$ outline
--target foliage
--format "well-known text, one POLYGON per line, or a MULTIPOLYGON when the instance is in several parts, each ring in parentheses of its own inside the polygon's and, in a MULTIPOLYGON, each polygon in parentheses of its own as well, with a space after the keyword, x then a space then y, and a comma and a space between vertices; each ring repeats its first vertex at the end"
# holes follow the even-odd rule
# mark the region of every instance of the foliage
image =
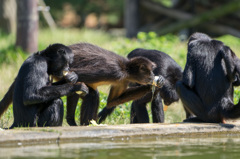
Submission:
POLYGON ((69 1, 63 0, 58 0, 57 2, 55 1, 45 1, 46 5, 50 6, 51 9, 50 12, 52 14, 53 18, 57 20, 58 21, 63 17, 64 11, 63 13, 64 7, 67 3, 81 18, 81 19, 85 19, 86 16, 91 13, 96 13, 98 17, 99 16, 102 14, 106 15, 109 23, 114 25, 120 21, 120 19, 123 15, 123 9, 124 1, 102 0, 76 0, 67 0, 69 1))
MULTIPOLYGON (((75 29, 59 29, 52 31, 46 29, 40 30, 39 37, 39 50, 46 48, 49 44, 56 43, 63 43, 67 45, 79 42, 89 42, 100 46, 104 48, 115 52, 125 57, 129 52, 136 48, 154 49, 162 51, 170 55, 183 69, 186 62, 186 55, 187 51, 186 46, 186 42, 181 42, 177 36, 169 34, 169 35, 159 37, 153 32, 146 33, 140 32, 137 37, 133 39, 129 39, 122 37, 117 37, 105 32, 97 30, 91 30, 83 29, 79 30, 75 29)), ((1 99, 16 76, 18 70, 24 60, 29 56, 19 49, 14 48, 15 36, 11 35, 4 35, 0 33, 0 72, 1 78, 0 83, 1 87, 0 92, 0 99, 1 99)), ((130 109, 131 101, 118 106, 113 113, 104 123, 107 124, 125 124, 130 122, 130 109)), ((182 108, 181 102, 170 105, 169 108, 165 113, 165 121, 168 123, 181 121, 185 118, 185 114, 182 108)), ((225 36, 217 38, 228 45, 233 49, 239 58, 240 55, 240 40, 231 36, 225 36)), ((6 127, 11 125, 13 121, 12 110, 12 105, 0 119, 0 127, 6 127)), ((99 88, 100 96, 100 104, 99 111, 101 111, 106 104, 109 89, 106 85, 99 88)), ((75 117, 77 122, 79 123, 81 99, 79 101, 75 117)), ((237 103, 240 96, 240 90, 236 87, 234 97, 234 102, 237 103)), ((63 97, 64 105, 66 105, 66 97, 63 97)), ((149 115, 150 113, 150 106, 148 106, 149 115)), ((64 120, 64 125, 67 125, 66 120, 64 120)))
POLYGON ((179 65, 183 67, 185 63, 186 59, 186 42, 181 42, 177 36, 169 34, 168 35, 159 37, 156 33, 152 32, 147 33, 141 32, 140 32, 137 37, 136 39, 119 38, 115 41, 111 43, 111 48, 108 49, 110 49, 121 55, 125 56, 131 51, 137 48, 153 49, 158 50, 159 50, 168 54, 175 60, 179 63, 179 65))

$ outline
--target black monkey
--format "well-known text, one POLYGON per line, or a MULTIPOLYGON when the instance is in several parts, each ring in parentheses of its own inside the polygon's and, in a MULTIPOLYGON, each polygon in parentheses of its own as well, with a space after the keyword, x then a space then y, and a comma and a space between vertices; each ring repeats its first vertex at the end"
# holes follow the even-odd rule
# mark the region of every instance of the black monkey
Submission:
POLYGON ((239 80, 240 66, 240 60, 230 48, 220 41, 211 39, 208 35, 201 33, 194 33, 190 38, 188 44, 187 62, 184 69, 182 81, 177 82, 176 87, 177 87, 177 91, 186 111, 188 112, 186 121, 191 121, 210 122, 217 123, 222 122, 223 124, 225 119, 234 119, 240 117, 240 103, 234 106, 233 99, 233 93, 234 89, 233 86, 237 86, 240 84, 239 80), (190 117, 190 115, 194 115, 196 117, 190 117))
MULTIPOLYGON (((156 68, 153 71, 155 76, 161 75, 165 78, 164 84, 162 88, 156 88, 154 95, 153 97, 151 89, 143 97, 132 102, 131 111, 131 123, 149 123, 149 118, 148 113, 146 107, 147 102, 151 102, 152 117, 154 123, 164 122, 164 115, 162 101, 163 100, 165 105, 170 105, 170 104, 179 100, 178 94, 177 93, 175 87, 176 82, 182 78, 182 68, 168 55, 160 51, 154 50, 136 49, 128 54, 128 58, 131 59, 137 57, 144 57, 150 60, 156 64, 156 68)), ((105 107, 98 115, 99 119, 99 123, 105 120, 107 116, 111 114, 115 107, 108 109, 105 107)), ((117 103, 120 104, 122 103, 117 103)))
MULTIPOLYGON (((20 126, 24 127, 43 126, 61 126, 63 118, 63 103, 60 97, 80 90, 86 92, 88 91, 87 86, 81 83, 75 84, 71 84, 77 82, 77 76, 74 72, 70 72, 66 75, 64 80, 70 83, 59 85, 62 81, 58 83, 51 83, 50 76, 51 75, 59 77, 63 77, 63 71, 69 71, 69 64, 71 64, 73 60, 73 54, 71 49, 61 44, 53 44, 44 50, 39 52, 35 53, 27 58, 22 65, 14 82, 5 96, 7 96, 13 92, 13 108, 14 122, 11 128, 20 126)), ((1 111, 7 108, 1 107, 1 111)))

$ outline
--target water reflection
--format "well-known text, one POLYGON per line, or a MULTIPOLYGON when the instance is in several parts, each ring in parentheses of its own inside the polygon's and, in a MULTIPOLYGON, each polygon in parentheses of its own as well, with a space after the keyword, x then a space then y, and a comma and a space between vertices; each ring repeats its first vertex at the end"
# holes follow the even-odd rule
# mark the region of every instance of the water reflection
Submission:
POLYGON ((96 143, 97 142, 90 142, 82 143, 84 142, 72 143, 64 143, 47 145, 31 146, 26 146, 22 145, 17 147, 7 148, 0 148, 0 158, 8 159, 9 158, 13 158, 17 159, 24 158, 28 159, 37 158, 41 159, 42 158, 58 158, 60 159, 65 158, 74 159, 78 158, 95 159, 93 158, 102 159, 107 159, 111 158, 118 159, 128 159, 132 158, 141 159, 201 159, 239 159, 240 153, 240 139, 236 137, 230 137, 218 138, 209 137, 205 138, 152 138, 144 139, 104 141, 96 143))

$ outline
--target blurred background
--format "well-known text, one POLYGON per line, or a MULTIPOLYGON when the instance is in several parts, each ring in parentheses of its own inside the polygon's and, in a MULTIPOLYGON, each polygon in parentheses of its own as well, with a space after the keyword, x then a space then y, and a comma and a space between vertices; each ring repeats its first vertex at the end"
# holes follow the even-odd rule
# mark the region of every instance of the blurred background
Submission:
MULTIPOLYGON (((194 32, 203 32, 208 34, 212 37, 222 41, 227 45, 240 57, 240 1, 236 0, 59 0, 55 1, 51 0, 0 0, 0 98, 1 100, 16 76, 19 68, 25 59, 32 53, 46 48, 49 44, 56 43, 62 43, 67 45, 79 42, 87 42, 95 44, 112 51, 122 56, 126 56, 131 51, 136 48, 154 49, 162 51, 168 54, 184 69, 187 50, 186 45, 188 37, 194 32)), ((106 124, 124 124, 129 123, 130 111, 130 107, 131 101, 122 105, 118 106, 113 115, 106 120, 106 124)), ((165 120, 167 123, 174 122, 180 122, 185 118, 185 114, 182 108, 181 101, 171 105, 165 113, 165 120)), ((12 105, 0 120, 0 127, 10 126, 13 120, 12 111, 12 105)), ((101 104, 100 111, 105 105, 109 88, 105 86, 99 88, 101 104)), ((234 103, 238 102, 240 92, 237 87, 235 90, 234 103)), ((81 100, 76 111, 76 120, 79 120, 79 115, 81 100)), ((67 99, 63 98, 64 102, 67 99)))

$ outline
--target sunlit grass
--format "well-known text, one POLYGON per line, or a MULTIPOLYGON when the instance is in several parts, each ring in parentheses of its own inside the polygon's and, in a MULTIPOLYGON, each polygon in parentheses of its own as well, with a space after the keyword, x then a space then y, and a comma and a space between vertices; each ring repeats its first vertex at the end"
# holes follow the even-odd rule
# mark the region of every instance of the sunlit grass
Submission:
MULTIPOLYGON (((39 31, 39 50, 45 49, 49 44, 56 43, 61 43, 68 45, 79 42, 87 42, 95 44, 107 49, 115 52, 118 54, 126 57, 129 52, 136 48, 154 49, 162 51, 168 54, 183 68, 186 62, 187 42, 181 42, 176 36, 170 35, 159 37, 153 32, 147 33, 139 33, 138 38, 132 39, 128 39, 117 35, 117 37, 103 31, 82 29, 58 29, 54 31, 53 31, 47 29, 39 31)), ((17 74, 19 68, 23 62, 29 55, 23 52, 19 49, 14 48, 15 39, 15 35, 4 35, 0 34, 0 77, 1 75, 0 84, 1 87, 0 92, 0 100, 4 96, 17 74)), ((130 111, 131 101, 118 106, 113 113, 104 123, 107 124, 125 124, 130 123, 130 111)), ((176 122, 180 122, 186 117, 180 101, 171 105, 165 113, 165 122, 169 123, 176 122)), ((231 47, 234 52, 240 57, 240 39, 230 36, 225 36, 218 38, 226 44, 231 47)), ((0 127, 10 127, 13 121, 12 106, 9 107, 9 108, 0 119, 0 127)), ((99 112, 106 104, 109 87, 105 86, 99 87, 100 97, 100 103, 99 112)), ((79 125, 81 99, 77 106, 75 118, 79 125)), ((238 89, 235 93, 235 104, 238 100, 239 92, 238 89)), ((151 121, 150 105, 147 106, 151 121)), ((64 126, 67 126, 66 120, 64 118, 64 126)), ((62 97, 63 101, 66 102, 66 97, 62 97)))

